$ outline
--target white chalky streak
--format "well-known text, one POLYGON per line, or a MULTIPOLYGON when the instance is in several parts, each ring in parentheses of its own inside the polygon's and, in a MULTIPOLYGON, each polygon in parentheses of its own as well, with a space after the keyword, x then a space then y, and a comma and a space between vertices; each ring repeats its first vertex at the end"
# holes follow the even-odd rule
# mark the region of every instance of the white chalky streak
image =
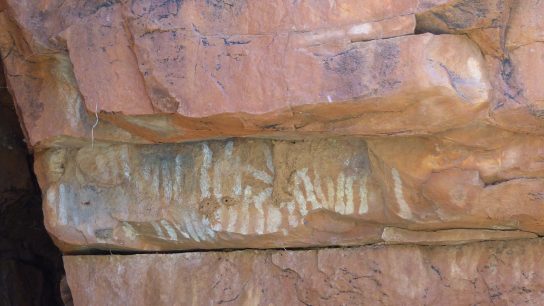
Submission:
POLYGON ((125 222, 124 221, 122 225, 123 232, 124 232, 126 237, 130 240, 135 240, 137 235, 138 235, 135 229, 129 223, 125 222))
POLYGON ((354 213, 353 192, 353 184, 355 177, 353 176, 348 176, 345 185, 345 191, 346 201, 345 212, 343 212, 347 215, 353 214, 354 213))
POLYGON ((164 197, 165 201, 168 205, 168 207, 171 203, 172 199, 172 192, 173 190, 170 170, 169 163, 165 161, 163 161, 161 165, 161 178, 162 188, 164 191, 164 197))
POLYGON ((268 206, 267 207, 267 222, 266 226, 267 230, 267 233, 272 233, 277 232, 282 222, 282 218, 281 211, 277 207, 270 205, 268 206))
POLYGON ((67 213, 67 209, 66 206, 68 203, 66 188, 64 184, 60 184, 58 188, 59 188, 59 192, 58 211, 57 210, 58 217, 60 224, 65 225, 68 223, 67 213))
POLYGON ((252 190, 251 186, 246 186, 242 203, 241 212, 240 219, 241 217, 241 224, 240 228, 239 233, 246 235, 248 234, 248 229, 250 220, 249 211, 249 202, 251 201, 252 195, 252 190))
POLYGON ((310 202, 312 206, 312 210, 315 210, 320 208, 321 206, 318 202, 315 196, 313 186, 307 174, 307 168, 303 168, 305 169, 299 170, 297 171, 297 175, 300 177, 304 184, 306 192, 306 200, 310 202))
POLYGON ((321 207, 325 208, 329 208, 329 202, 327 198, 325 196, 322 189, 320 176, 316 173, 315 172, 314 179, 314 186, 315 192, 317 199, 320 204, 321 207))
POLYGON ((180 199, 181 197, 182 181, 182 156, 178 154, 175 158, 175 162, 174 171, 175 175, 174 180, 174 187, 173 185, 174 193, 173 198, 176 199, 180 199))
POLYGON ((213 174, 213 192, 216 199, 219 200, 222 198, 221 186, 222 176, 222 171, 221 167, 222 163, 216 161, 214 165, 213 174))
POLYGON ((267 199, 271 197, 272 192, 272 188, 267 188, 256 196, 254 198, 254 204, 257 211, 257 218, 255 227, 255 232, 258 234, 262 234, 264 233, 265 221, 265 216, 263 208, 263 204, 266 200, 267 199))
POLYGON ((295 199, 297 203, 299 206, 299 211, 303 217, 307 215, 306 199, 304 197, 302 192, 300 188, 300 179, 298 175, 295 175, 294 180, 295 180, 294 185, 294 193, 295 199))
POLYGON ((338 176, 337 182, 336 195, 335 212, 342 214, 345 213, 344 193, 345 177, 343 173, 340 173, 338 176))
POLYGON ((327 177, 326 180, 327 185, 328 201, 328 209, 330 210, 334 210, 335 206, 336 199, 335 198, 335 190, 334 183, 331 177, 327 177))
POLYGON ((237 214, 237 210, 232 207, 229 207, 227 211, 228 215, 228 222, 227 231, 230 232, 235 232, 236 230, 237 214))
POLYGON ((205 231, 203 227, 201 222, 199 222, 199 220, 198 216, 196 216, 194 212, 191 215, 190 219, 191 223, 192 224, 196 234, 200 239, 201 240, 205 241, 206 240, 206 236, 205 231))
POLYGON ((185 225, 186 228, 188 233, 191 238, 192 239, 198 242, 200 241, 200 240, 193 226, 192 222, 192 218, 191 218, 185 214, 183 217, 185 225))
POLYGON ((234 179, 233 191, 231 192, 236 196, 240 196, 242 193, 242 174, 240 170, 240 158, 241 157, 237 156, 234 158, 234 162, 232 166, 233 169, 237 170, 234 179))
POLYGON ((403 190, 402 181, 400 177, 399 173, 394 167, 392 170, 392 174, 394 182, 394 190, 395 196, 399 206, 399 216, 405 219, 411 219, 412 217, 412 213, 408 204, 405 200, 403 193, 403 190))
POLYGON ((215 231, 210 227, 210 221, 205 217, 203 217, 202 222, 202 224, 209 238, 214 239, 216 235, 215 231))
POLYGON ((367 181, 367 177, 366 175, 361 178, 361 180, 359 190, 360 200, 360 204, 358 212, 360 214, 364 214, 368 212, 368 204, 367 185, 366 187, 367 181))
POLYGON ((219 209, 214 212, 215 222, 213 222, 211 228, 215 231, 219 232, 222 231, 222 223, 226 221, 223 219, 224 212, 227 208, 223 206, 222 205, 219 209))
POLYGON ((209 184, 210 180, 208 173, 208 171, 212 163, 212 152, 207 143, 203 143, 202 146, 203 162, 201 167, 200 182, 201 196, 201 200, 210 197, 210 188, 209 184))
POLYGON ((232 157, 233 149, 233 142, 234 141, 230 140, 226 143, 225 148, 225 157, 227 160, 231 158, 232 157))
POLYGON ((348 35, 354 35, 367 34, 371 32, 372 28, 373 28, 371 24, 367 23, 362 23, 364 24, 359 24, 351 27, 348 32, 348 35))
POLYGON ((468 69, 472 77, 477 80, 480 80, 482 76, 480 65, 477 59, 470 57, 467 62, 468 69))
POLYGON ((268 168, 271 173, 274 173, 274 168, 272 156, 271 150, 270 146, 266 145, 263 150, 265 155, 266 163, 267 168, 268 168))
POLYGON ((157 236, 162 239, 164 239, 165 238, 164 233, 162 229, 157 222, 151 222, 151 224, 153 227, 157 236))
POLYGON ((295 211, 295 205, 293 201, 291 201, 287 203, 287 207, 289 216, 288 217, 288 222, 290 227, 296 227, 298 224, 298 220, 297 216, 294 215, 295 211))
POLYGON ((126 179, 130 181, 131 177, 132 177, 129 163, 128 150, 128 146, 124 144, 121 150, 121 159, 123 170, 124 175, 126 179))
POLYGON ((187 239, 190 239, 190 236, 183 230, 179 224, 175 223, 173 224, 174 226, 182 235, 183 236, 187 239))
POLYGON ((160 173, 160 169, 157 167, 152 167, 151 170, 151 190, 152 190, 154 195, 160 195, 160 179, 159 177, 160 173))
POLYGON ((168 235, 171 241, 172 240, 177 240, 178 237, 177 236, 175 229, 165 220, 161 220, 160 222, 163 227, 165 228, 168 235))
POLYGON ((268 184, 272 184, 273 182, 273 178, 267 173, 263 171, 255 169, 255 168, 250 165, 247 165, 245 170, 252 174, 254 178, 262 181, 268 184))

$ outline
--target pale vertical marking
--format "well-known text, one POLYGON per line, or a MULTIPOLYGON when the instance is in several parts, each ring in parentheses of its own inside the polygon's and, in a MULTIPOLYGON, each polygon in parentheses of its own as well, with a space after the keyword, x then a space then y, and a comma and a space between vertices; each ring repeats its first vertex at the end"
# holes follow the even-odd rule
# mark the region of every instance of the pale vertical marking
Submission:
POLYGON ((177 240, 178 237, 177 236, 175 229, 165 220, 161 220, 160 222, 163 227, 165 228, 168 235, 171 241, 172 240, 177 240))
POLYGON ((161 179, 163 192, 165 201, 168 205, 169 207, 172 201, 172 179, 170 171, 169 163, 165 160, 164 159, 161 163, 161 179))
POLYGON ((257 214, 255 226, 255 232, 258 234, 262 234, 264 233, 265 225, 265 214, 263 208, 263 204, 266 200, 267 199, 271 197, 272 192, 272 188, 266 188, 266 189, 254 197, 254 204, 257 211, 257 214))
POLYGON ((294 191, 295 199, 297 203, 299 206, 299 210, 302 216, 306 216, 307 214, 306 200, 303 195, 301 190, 300 189, 300 179, 298 175, 295 175, 294 178, 295 182, 294 183, 294 191))
POLYGON ((195 213, 193 210, 189 218, 197 235, 200 239, 200 240, 204 241, 206 240, 206 236, 205 231, 198 217, 195 213))
POLYGON ((401 179, 398 171, 394 168, 392 168, 392 174, 394 182, 394 191, 397 202, 399 206, 399 216, 405 219, 411 219, 412 217, 412 213, 410 209, 409 205, 405 200, 403 192, 402 180, 401 179))
POLYGON ((232 140, 228 140, 225 146, 225 157, 227 160, 231 158, 232 157, 233 149, 233 142, 232 140))
POLYGON ((255 169, 254 167, 250 165, 246 165, 245 169, 246 169, 247 172, 251 173, 254 178, 262 181, 268 184, 272 184, 273 182, 273 178, 267 173, 263 171, 255 169))
POLYGON ((307 173, 308 169, 304 167, 304 169, 299 170, 298 169, 297 174, 301 179, 304 184, 306 192, 306 200, 310 202, 312 206, 312 210, 315 210, 320 208, 321 206, 318 202, 315 196, 313 186, 307 173))
POLYGON ((367 181, 367 175, 364 175, 361 179, 359 190, 360 199, 359 214, 364 214, 368 212, 368 204, 367 185, 366 187, 367 181))
POLYGON ((66 206, 68 201, 67 197, 68 197, 65 185, 61 183, 59 186, 59 195, 58 210, 57 215, 58 213, 58 218, 59 220, 62 225, 66 225, 68 223, 67 208, 66 206))
POLYGON ((319 177, 318 173, 314 173, 314 186, 315 192, 318 202, 319 202, 321 207, 325 208, 329 208, 329 201, 325 196, 322 189, 320 175, 319 177))
POLYGON ((173 191, 174 189, 174 196, 173 194, 174 199, 179 200, 177 201, 181 200, 181 199, 182 193, 181 195, 183 177, 182 168, 182 156, 178 154, 175 158, 174 173, 175 173, 173 191))
POLYGON ((342 214, 345 212, 344 193, 345 177, 343 173, 338 174, 337 183, 336 196, 335 211, 338 213, 342 214))
POLYGON ((288 222, 290 227, 296 227, 298 224, 298 220, 297 216, 294 215, 295 211, 295 205, 293 201, 291 201, 287 203, 287 207, 289 216, 288 217, 288 222))
POLYGON ((251 200, 252 194, 252 190, 251 186, 247 186, 244 190, 244 195, 241 207, 240 217, 241 221, 239 232, 240 233, 244 235, 248 235, 248 229, 250 220, 249 211, 249 203, 251 200))
POLYGON ((173 223, 173 225, 186 239, 190 239, 190 236, 183 230, 182 230, 181 226, 176 223, 173 223))
POLYGON ((232 193, 236 196, 241 196, 242 192, 242 176, 240 162, 240 158, 241 157, 237 156, 234 158, 234 162, 231 168, 235 169, 235 173, 233 189, 232 193))
POLYGON ((214 215, 216 222, 212 224, 212 229, 219 232, 220 231, 222 230, 222 223, 225 222, 224 218, 226 207, 224 206, 220 206, 219 209, 214 212, 214 215))
POLYGON ((228 224, 227 231, 230 232, 235 232, 236 230, 237 215, 238 213, 236 209, 231 209, 234 207, 229 207, 228 212, 228 224))
POLYGON ((271 173, 274 173, 275 171, 273 163, 272 155, 270 146, 267 143, 263 149, 266 161, 266 165, 268 169, 269 169, 271 173))
POLYGON ((276 207, 272 205, 268 205, 270 206, 267 206, 267 221, 266 223, 267 233, 272 233, 277 232, 279 227, 280 227, 282 222, 282 218, 281 211, 276 207))
POLYGON ((209 238, 213 239, 211 240, 215 239, 215 234, 216 236, 215 230, 214 232, 210 226, 210 222, 207 217, 203 217, 201 223, 203 227, 209 238))
POLYGON ((160 193, 160 167, 152 167, 151 170, 151 189, 154 196, 158 196, 160 199, 161 194, 160 193))
POLYGON ((154 221, 150 223, 153 227, 157 236, 162 239, 166 238, 165 237, 164 233, 162 229, 156 221, 154 221))
POLYGON ((128 155, 128 147, 127 145, 123 145, 121 151, 121 161, 125 178, 129 180, 130 182, 131 176, 131 172, 128 155))
POLYGON ((326 180, 327 185, 328 201, 328 209, 330 210, 334 210, 336 201, 335 197, 335 190, 334 183, 331 177, 327 177, 326 180))
POLYGON ((135 240, 137 235, 138 235, 135 229, 129 223, 125 222, 124 221, 122 225, 123 232, 124 232, 126 237, 130 240, 135 240))
POLYGON ((193 226, 191 218, 186 214, 183 215, 183 220, 185 224, 185 227, 188 233, 191 238, 192 239, 198 242, 200 242, 200 240, 193 226))
POLYGON ((346 199, 345 214, 349 215, 354 213, 353 192, 353 184, 355 177, 353 176, 348 176, 345 185, 345 192, 346 199))
POLYGON ((222 163, 218 161, 217 160, 214 164, 213 171, 213 191, 215 198, 219 201, 222 197, 221 184, 222 186, 222 168, 221 170, 222 163))
POLYGON ((209 176, 208 171, 212 163, 212 158, 213 158, 211 150, 206 142, 202 143, 202 148, 203 162, 201 167, 200 182, 201 196, 201 200, 210 197, 210 186, 209 184, 210 180, 209 176))

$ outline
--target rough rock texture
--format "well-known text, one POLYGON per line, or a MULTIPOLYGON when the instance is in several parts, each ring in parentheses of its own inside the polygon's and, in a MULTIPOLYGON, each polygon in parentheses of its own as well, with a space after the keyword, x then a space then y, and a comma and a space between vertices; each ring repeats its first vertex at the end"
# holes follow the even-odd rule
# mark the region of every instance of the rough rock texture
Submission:
POLYGON ((76 305, 209 305, 215 304, 234 305, 359 305, 363 304, 380 305, 540 305, 544 297, 544 277, 542 273, 544 243, 540 238, 516 241, 475 243, 459 246, 424 247, 418 246, 378 246, 343 249, 327 249, 304 251, 262 251, 218 252, 121 256, 64 256, 67 274, 76 305))
POLYGON ((316 133, 370 135, 389 133, 417 134, 441 131, 465 125, 474 120, 485 120, 491 88, 484 58, 474 42, 462 35, 414 34, 416 15, 447 1, 345 1, 293 2, 276 0, 269 3, 238 1, 229 4, 219 1, 99 1, 82 5, 64 1, 31 4, 24 1, 8 1, 0 22, 6 30, 0 38, 0 49, 11 72, 10 79, 32 145, 50 145, 59 141, 72 143, 74 139, 89 138, 95 120, 84 111, 100 112, 100 122, 92 131, 96 139, 141 142, 165 142, 213 137, 254 135, 301 136, 316 133))
MULTIPOLYGON (((481 241, 532 238, 544 235, 544 93, 539 74, 544 68, 544 2, 537 0, 272 0, 268 1, 246 0, 0 0, 0 55, 29 146, 36 153, 35 170, 43 195, 46 228, 64 252, 93 252, 98 249, 131 252, 237 248, 325 247, 369 244, 452 245, 481 241)), ((459 286, 443 287, 428 277, 442 274, 402 260, 390 264, 435 288, 424 303, 443 302, 456 295, 459 286)), ((500 297, 518 303, 505 292, 518 284, 494 276, 501 289, 486 287, 490 304, 500 297)), ((436 252, 415 246, 384 248, 387 258, 420 252, 436 252)), ((384 304, 399 296, 413 297, 394 279, 384 304)), ((497 252, 483 247, 476 259, 467 255, 467 262, 474 265, 497 252)), ((539 252, 541 241, 535 247, 511 242, 496 244, 539 252)), ((143 292, 140 301, 162 298, 152 290, 143 292)), ((330 253, 337 258, 356 251, 338 249, 330 253)), ((157 274, 170 273, 169 264, 159 265, 157 274)), ((302 289, 295 287, 311 300, 320 295, 302 289)), ((473 292, 485 292, 467 277, 473 292)), ((454 278, 472 273, 453 269, 454 278)), ((520 290, 534 301, 536 292, 520 290)), ((485 285, 492 281, 479 275, 485 285)), ((72 280, 71 286, 86 286, 72 280)))
MULTIPOLYGON (((37 155, 36 169, 45 195, 44 208, 48 230, 59 240, 67 244, 64 249, 92 247, 102 248, 146 250, 252 247, 256 248, 359 244, 381 241, 384 225, 421 230, 434 230, 455 228, 517 230, 544 234, 543 199, 542 195, 544 165, 541 161, 544 152, 536 156, 522 154, 523 150, 542 151, 544 138, 527 136, 508 139, 507 135, 499 135, 502 142, 501 146, 481 152, 473 148, 431 138, 412 137, 368 140, 353 138, 332 138, 301 141, 233 140, 171 145, 96 145, 92 147, 52 149, 37 155)), ((510 234, 499 231, 496 235, 510 234)))
POLYGON ((0 64, 0 305, 12 306, 25 305, 62 305, 60 298, 59 285, 60 277, 63 272, 61 255, 44 228, 40 194, 30 170, 30 160, 12 100, 5 86, 4 72, 0 64))

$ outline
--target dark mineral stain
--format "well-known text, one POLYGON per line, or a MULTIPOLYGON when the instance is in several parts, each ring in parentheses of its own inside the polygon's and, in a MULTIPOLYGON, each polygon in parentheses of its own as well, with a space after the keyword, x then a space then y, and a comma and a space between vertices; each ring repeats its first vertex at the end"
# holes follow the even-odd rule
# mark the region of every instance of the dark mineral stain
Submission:
POLYGON ((156 108, 160 110, 160 111, 173 113, 177 111, 179 104, 179 103, 175 98, 171 97, 167 91, 163 89, 159 88, 153 88, 151 91, 153 99, 153 104, 156 108))
POLYGON ((324 66, 326 70, 332 71, 338 74, 344 75, 349 74, 353 74, 358 71, 360 71, 365 63, 365 59, 360 52, 356 49, 351 49, 341 52, 329 57, 326 57, 323 61, 324 66))
POLYGON ((226 46, 239 45, 243 45, 248 44, 252 41, 250 40, 230 40, 227 38, 222 38, 224 42, 224 45, 226 46))
POLYGON ((208 9, 202 12, 203 16, 213 21, 218 21, 225 20, 230 21, 229 18, 233 18, 239 16, 243 11, 246 7, 246 0, 205 0, 205 3, 208 9))
POLYGON ((474 26, 490 12, 485 2, 478 0, 462 1, 455 4, 450 8, 433 13, 434 17, 444 22, 450 29, 466 29, 474 26))
POLYGON ((108 239, 112 238, 113 234, 113 229, 109 228, 105 228, 107 229, 99 229, 94 231, 95 236, 100 239, 108 239))

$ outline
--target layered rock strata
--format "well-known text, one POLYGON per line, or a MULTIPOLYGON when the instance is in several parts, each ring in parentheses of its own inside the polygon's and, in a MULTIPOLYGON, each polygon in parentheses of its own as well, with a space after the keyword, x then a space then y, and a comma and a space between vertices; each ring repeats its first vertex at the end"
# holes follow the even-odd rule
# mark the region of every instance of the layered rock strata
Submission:
MULTIPOLYGON (((449 260, 453 250, 464 250, 467 262, 496 267, 485 256, 504 256, 505 271, 535 271, 534 266, 524 266, 503 249, 510 246, 525 257, 539 252, 544 231, 544 146, 543 95, 538 75, 544 66, 542 1, 479 0, 344 0, 330 1, 104 0, 82 1, 64 0, 30 1, 0 0, 0 53, 6 68, 6 77, 30 148, 36 153, 35 171, 44 197, 45 223, 53 239, 66 253, 101 251, 139 252, 239 248, 283 248, 352 246, 381 243, 388 247, 285 253, 296 264, 304 265, 303 254, 330 253, 331 258, 379 256, 383 265, 426 281, 436 274, 440 282, 419 288, 393 280, 380 301, 391 305, 394 297, 432 304, 471 291, 485 303, 522 301, 512 295, 522 276, 515 274, 511 283, 493 274, 498 291, 489 286, 490 279, 474 273, 474 268, 444 267, 429 270, 408 258, 426 256, 422 262, 449 260), (519 239, 535 242, 506 242, 434 249, 422 245, 462 245, 470 242, 519 239), (461 291, 439 284, 450 278, 461 279, 461 275, 471 275, 461 291), (401 265, 388 259, 398 253, 401 265), (422 289, 431 295, 413 296, 422 289)), ((87 271, 109 271, 108 260, 122 271, 131 257, 154 267, 149 277, 153 279, 174 265, 185 269, 185 257, 206 263, 220 254, 200 254, 97 258, 67 257, 67 266, 88 276, 87 271)), ((296 293, 270 295, 289 302, 297 300, 314 305, 320 289, 303 289, 296 280, 296 293)), ((272 262, 268 253, 243 252, 226 255, 258 265, 272 262)), ((267 270, 256 270, 256 275, 242 283, 259 288, 275 277, 267 270)), ((529 303, 538 298, 539 278, 535 276, 535 286, 521 290, 529 303)), ((161 299, 154 289, 133 297, 139 301, 161 299)), ((202 288, 195 287, 195 292, 182 294, 202 302, 202 288)), ((83 286, 85 279, 72 276, 71 286, 83 286)), ((255 288, 259 301, 274 301, 255 288)), ((345 294, 340 283, 335 297, 345 294)), ((202 287, 211 275, 203 273, 202 287)), ((351 296, 334 301, 349 303, 351 296)), ((539 259, 522 257, 531 264, 539 259)))
MULTIPOLYGON (((542 138, 527 136, 511 138, 502 137, 503 147, 482 151, 448 141, 416 137, 365 140, 357 138, 316 139, 303 141, 257 140, 244 139, 183 144, 139 145, 97 145, 78 148, 52 149, 38 155, 36 167, 45 196, 44 207, 48 229, 57 239, 67 244, 66 250, 92 247, 110 249, 157 250, 242 247, 265 248, 362 244, 383 241, 393 227, 416 230, 485 229, 498 231, 482 231, 481 239, 496 237, 528 237, 544 233, 542 189, 544 185, 542 155, 529 157, 522 154, 524 150, 538 150, 544 147, 542 138), (522 236, 510 230, 526 231, 522 236), (410 151, 403 158, 402 151, 410 151)), ((401 235, 394 234, 391 241, 400 242, 401 235)), ((414 234, 424 241, 427 234, 414 234)))
POLYGON ((544 244, 540 238, 507 242, 490 242, 453 246, 426 247, 416 246, 377 246, 357 248, 298 251, 264 251, 218 252, 121 256, 69 256, 64 258, 68 280, 73 292, 75 304, 83 305, 200 305, 207 304, 244 305, 355 305, 367 304, 390 305, 466 305, 470 304, 493 305, 539 305, 544 297, 544 280, 540 268, 544 264, 542 255, 544 244))

